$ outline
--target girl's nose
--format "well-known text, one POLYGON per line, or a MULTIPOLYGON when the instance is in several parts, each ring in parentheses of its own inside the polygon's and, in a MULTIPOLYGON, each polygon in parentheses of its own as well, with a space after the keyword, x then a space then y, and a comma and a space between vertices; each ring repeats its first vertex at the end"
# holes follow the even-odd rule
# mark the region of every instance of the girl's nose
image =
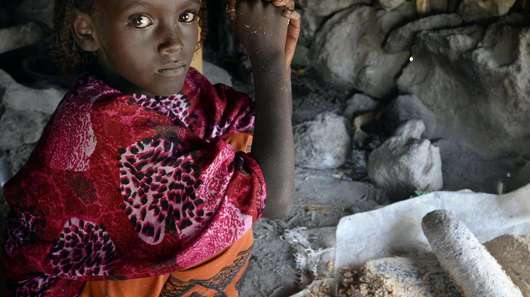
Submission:
POLYGON ((177 26, 165 26, 161 35, 161 41, 159 47, 159 52, 163 55, 173 55, 183 50, 182 34, 177 26))

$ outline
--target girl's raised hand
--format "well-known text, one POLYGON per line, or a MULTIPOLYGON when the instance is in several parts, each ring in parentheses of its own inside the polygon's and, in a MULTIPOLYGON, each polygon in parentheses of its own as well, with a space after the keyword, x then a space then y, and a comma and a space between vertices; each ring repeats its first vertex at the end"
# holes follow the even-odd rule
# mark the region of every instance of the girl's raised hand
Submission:
POLYGON ((282 9, 282 15, 289 19, 289 25, 286 39, 285 52, 286 64, 290 66, 294 57, 295 52, 297 43, 299 38, 301 27, 301 17, 299 13, 295 9, 295 0, 264 0, 270 2, 275 6, 282 9))
POLYGON ((254 66, 255 65, 265 65, 277 58, 282 58, 286 66, 289 67, 293 59, 300 32, 300 16, 294 9, 294 0, 236 0, 230 0, 227 8, 229 16, 233 23, 239 38, 246 50, 254 66))

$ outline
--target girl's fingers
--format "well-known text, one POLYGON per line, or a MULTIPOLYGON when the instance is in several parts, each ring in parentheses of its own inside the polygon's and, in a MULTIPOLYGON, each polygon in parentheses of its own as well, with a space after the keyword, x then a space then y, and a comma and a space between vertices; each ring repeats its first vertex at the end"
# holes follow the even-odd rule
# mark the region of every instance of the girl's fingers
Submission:
POLYGON ((296 20, 296 21, 300 20, 301 16, 300 15, 297 11, 285 8, 282 12, 282 16, 283 16, 291 20, 296 20))
POLYGON ((293 41, 295 46, 297 41, 300 35, 301 25, 301 20, 300 16, 296 11, 292 11, 291 18, 290 18, 287 36, 288 43, 293 41))
POLYGON ((293 0, 272 0, 272 4, 277 7, 285 7, 291 10, 294 10, 295 6, 295 1, 293 0))
POLYGON ((294 10, 295 6, 295 1, 293 0, 264 0, 262 1, 268 2, 277 7, 285 7, 291 10, 294 10))
POLYGON ((291 65, 295 53, 298 40, 300 35, 301 25, 300 15, 295 11, 291 11, 289 19, 290 19, 289 24, 286 41, 285 52, 286 61, 286 65, 291 65))
MULTIPOLYGON (((300 15, 294 11, 295 5, 295 0, 262 0, 271 3, 277 7, 283 7, 282 15, 287 18, 292 19, 299 19, 300 15)), ((227 0, 227 14, 230 20, 233 21, 237 18, 237 0, 227 0)))
POLYGON ((292 0, 270 0, 274 6, 285 6, 292 0))

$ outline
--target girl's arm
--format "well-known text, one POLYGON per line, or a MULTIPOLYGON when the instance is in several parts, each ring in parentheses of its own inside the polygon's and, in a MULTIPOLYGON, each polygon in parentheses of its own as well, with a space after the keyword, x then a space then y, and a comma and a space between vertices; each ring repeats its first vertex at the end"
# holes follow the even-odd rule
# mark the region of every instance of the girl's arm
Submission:
POLYGON ((261 166, 267 183, 268 200, 265 212, 265 217, 278 218, 286 215, 292 203, 294 183, 294 147, 292 129, 292 109, 290 65, 298 37, 300 22, 296 19, 289 21, 285 11, 261 0, 244 0, 239 3, 235 24, 238 35, 251 60, 255 83, 256 103, 256 117, 252 150, 253 155, 261 166))
POLYGON ((255 113, 256 117, 252 150, 254 156, 262 168, 267 186, 268 197, 264 215, 270 218, 280 218, 286 216, 292 202, 294 182, 294 149, 291 120, 292 108, 290 74, 286 71, 283 57, 279 55, 262 60, 269 62, 265 65, 253 63, 253 69, 256 93, 256 104, 255 113))

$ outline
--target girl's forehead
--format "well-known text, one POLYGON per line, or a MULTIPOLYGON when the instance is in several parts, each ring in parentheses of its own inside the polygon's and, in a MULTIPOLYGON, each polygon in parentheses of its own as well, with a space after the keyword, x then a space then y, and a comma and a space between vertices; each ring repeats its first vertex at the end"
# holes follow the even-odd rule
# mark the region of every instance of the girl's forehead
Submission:
POLYGON ((148 7, 168 7, 175 6, 190 5, 195 4, 200 5, 202 0, 94 0, 96 5, 105 7, 106 8, 125 9, 129 7, 139 6, 148 7))

